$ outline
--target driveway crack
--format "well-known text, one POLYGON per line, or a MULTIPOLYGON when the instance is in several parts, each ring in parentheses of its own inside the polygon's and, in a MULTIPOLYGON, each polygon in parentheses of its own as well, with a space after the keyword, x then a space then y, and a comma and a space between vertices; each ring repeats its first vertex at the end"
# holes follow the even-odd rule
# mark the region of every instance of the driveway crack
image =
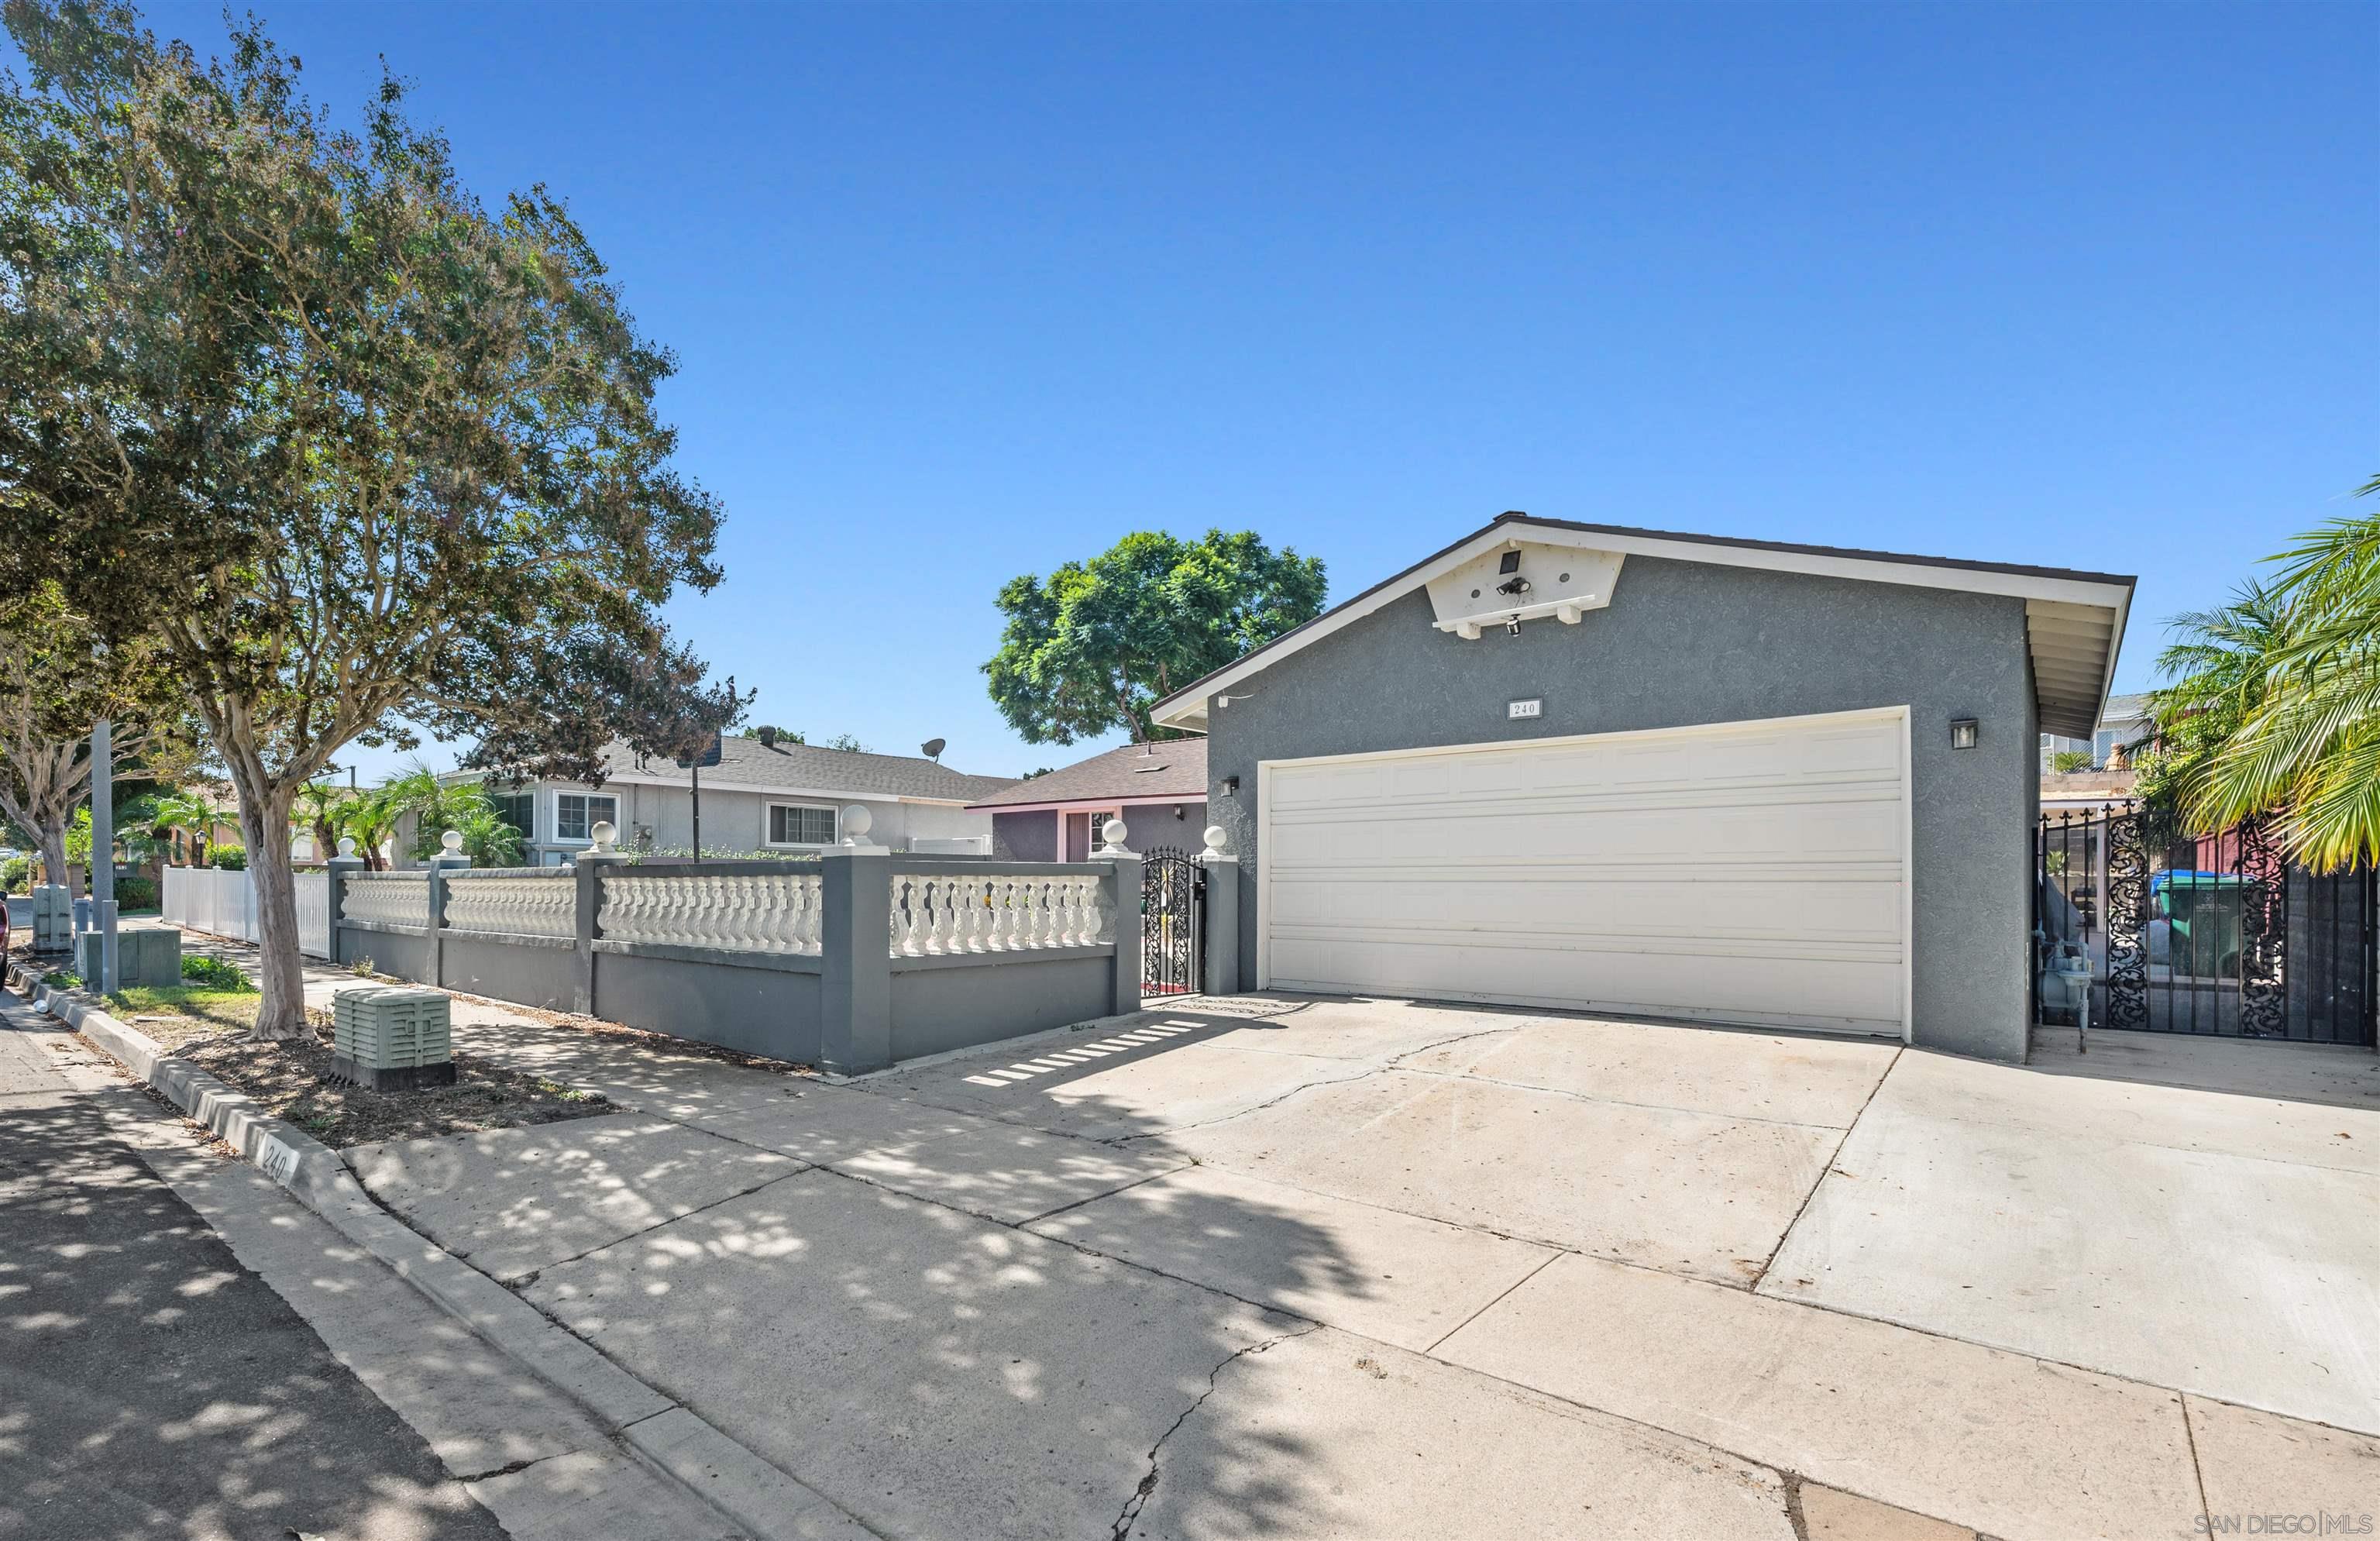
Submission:
POLYGON ((1125 1541, 1132 1526, 1157 1487, 1160 1472, 1160 1454, 1163 1447, 1214 1394, 1221 1373, 1241 1358, 1261 1353, 1280 1343, 1320 1329, 1321 1323, 1313 1323, 1294 1330, 1279 1333, 1242 1348, 1226 1356, 1210 1370, 1206 1388, 1153 1444, 1148 1453, 1148 1469, 1123 1507, 1111 1533, 1110 1541, 1125 1541))
POLYGON ((1120 1147, 1147 1141, 1167 1139, 1184 1133, 1215 1126, 1268 1110, 1318 1087, 1342 1086, 1384 1073, 1391 1067, 1368 1062, 1364 1069, 1351 1074, 1318 1077, 1299 1084, 1257 1104, 1209 1119, 1125 1136, 1111 1142, 1120 1147))

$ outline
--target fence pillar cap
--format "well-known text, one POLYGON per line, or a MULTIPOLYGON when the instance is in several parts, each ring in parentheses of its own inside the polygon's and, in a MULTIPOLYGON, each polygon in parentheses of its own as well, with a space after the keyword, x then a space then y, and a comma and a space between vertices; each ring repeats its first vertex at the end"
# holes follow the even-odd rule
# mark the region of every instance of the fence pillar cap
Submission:
POLYGON ((840 811, 839 819, 844 837, 836 849, 847 854, 889 855, 890 847, 870 842, 867 838, 872 829, 873 815, 863 804, 852 803, 844 806, 840 811))
POLYGON ((1138 854, 1130 850, 1126 844, 1128 829, 1122 818, 1111 818, 1102 824, 1099 831, 1104 843, 1094 855, 1095 859, 1138 859, 1138 854))

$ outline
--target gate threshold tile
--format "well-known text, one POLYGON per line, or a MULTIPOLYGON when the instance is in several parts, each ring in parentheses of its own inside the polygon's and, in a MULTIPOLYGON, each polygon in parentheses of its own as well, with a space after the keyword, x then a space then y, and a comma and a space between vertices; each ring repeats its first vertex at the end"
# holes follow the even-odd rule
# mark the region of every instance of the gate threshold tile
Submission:
POLYGON ((1075 1137, 868 1092, 814 1084, 800 1093, 762 1107, 688 1118, 691 1126, 998 1220, 1022 1222, 1185 1166, 1189 1158, 1160 1149, 1123 1149, 1075 1137))
POLYGON ((1302 1190, 1221 1169, 1194 1166, 1030 1225, 1029 1229, 1232 1294, 1417 1351, 1428 1346, 1557 1254, 1552 1249, 1302 1190))
POLYGON ((1902 1328, 1585 1256, 1561 1257, 1440 1344, 1436 1356, 1794 1471, 1810 1479, 2011 1541, 2177 1538, 2204 1535, 2198 1486, 2180 1394, 1902 1328))

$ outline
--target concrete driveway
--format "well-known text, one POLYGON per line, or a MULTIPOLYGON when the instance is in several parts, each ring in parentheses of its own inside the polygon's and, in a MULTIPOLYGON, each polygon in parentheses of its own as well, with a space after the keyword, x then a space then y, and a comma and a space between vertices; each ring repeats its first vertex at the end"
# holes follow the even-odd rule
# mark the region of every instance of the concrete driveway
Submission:
POLYGON ((2025 1070, 1863 1042, 1404 1002, 1278 997, 1209 1000, 842 1086, 733 1069, 612 1118, 352 1151, 358 1172, 389 1207, 882 1535, 911 1536, 2191 1536, 2234 1515, 2380 1512, 2380 1067, 2373 1054, 2100 1037, 2085 1062, 2049 1039, 2025 1070))

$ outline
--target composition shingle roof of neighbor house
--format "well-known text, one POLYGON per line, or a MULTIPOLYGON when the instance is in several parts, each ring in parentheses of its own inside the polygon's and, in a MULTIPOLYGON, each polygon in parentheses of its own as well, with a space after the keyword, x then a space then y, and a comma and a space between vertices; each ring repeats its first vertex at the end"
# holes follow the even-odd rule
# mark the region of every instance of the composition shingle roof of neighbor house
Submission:
POLYGON ((1110 803, 1120 799, 1177 797, 1204 799, 1208 792, 1206 739, 1192 737, 1126 746, 1017 783, 971 805, 975 807, 994 809, 1076 802, 1110 803))
MULTIPOLYGON (((704 785, 723 790, 807 791, 842 795, 865 794, 963 803, 1014 784, 1015 778, 970 775, 924 758, 843 750, 781 740, 771 746, 753 736, 732 734, 722 738, 721 764, 703 769, 704 785)), ((640 758, 617 742, 605 751, 609 778, 622 781, 685 784, 690 773, 664 757, 640 758)))

